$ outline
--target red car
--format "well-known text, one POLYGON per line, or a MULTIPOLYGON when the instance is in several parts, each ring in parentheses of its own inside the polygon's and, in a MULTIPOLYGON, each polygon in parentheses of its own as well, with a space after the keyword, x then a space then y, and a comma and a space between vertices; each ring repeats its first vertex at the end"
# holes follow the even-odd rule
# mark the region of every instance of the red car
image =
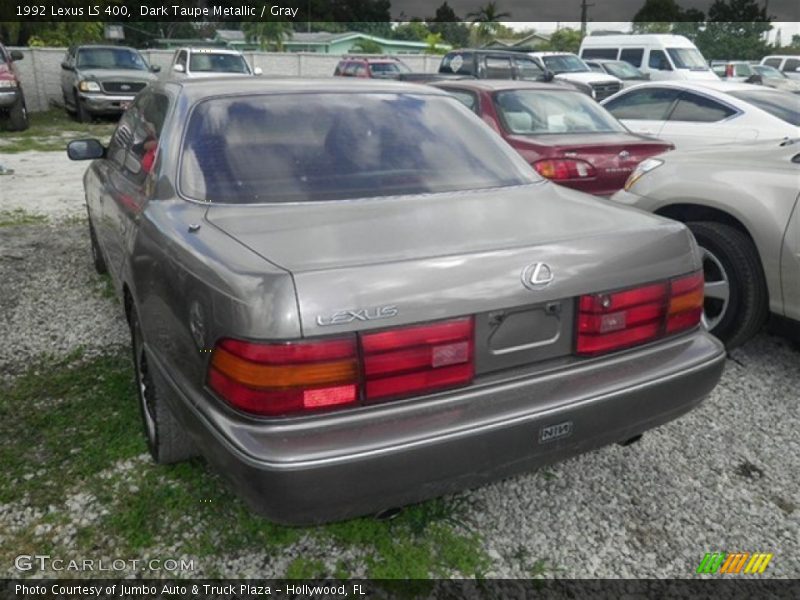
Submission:
POLYGON ((13 62, 22 60, 23 56, 21 52, 17 50, 9 51, 0 43, 0 128, 4 127, 10 131, 20 131, 28 128, 28 116, 18 71, 13 62))
POLYGON ((366 78, 395 79, 404 73, 410 73, 411 71, 409 67, 399 59, 390 56, 370 57, 347 56, 341 59, 334 72, 334 76, 366 78))
POLYGON ((551 84, 514 81, 463 80, 454 82, 438 82, 431 84, 452 94, 493 128, 531 164, 539 174, 567 187, 598 195, 610 195, 621 189, 633 169, 646 158, 674 149, 670 143, 630 132, 605 109, 584 94, 551 84))

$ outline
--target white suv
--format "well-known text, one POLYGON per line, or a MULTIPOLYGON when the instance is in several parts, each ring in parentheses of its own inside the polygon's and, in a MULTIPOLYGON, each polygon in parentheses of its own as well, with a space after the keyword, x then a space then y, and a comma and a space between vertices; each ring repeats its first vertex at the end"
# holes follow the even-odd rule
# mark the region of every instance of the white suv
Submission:
POLYGON ((579 84, 592 86, 592 95, 598 102, 618 92, 623 86, 621 80, 611 75, 595 72, 579 57, 573 53, 553 52, 533 52, 528 54, 537 61, 543 69, 554 73, 556 79, 567 81, 579 84))
POLYGON ((796 55, 773 55, 763 58, 760 64, 773 67, 783 72, 788 77, 792 79, 800 79, 800 56, 796 55))
POLYGON ((169 72, 171 76, 178 79, 189 78, 198 78, 231 75, 261 75, 262 70, 258 68, 252 69, 241 53, 235 50, 219 48, 196 48, 187 47, 176 50, 169 72))

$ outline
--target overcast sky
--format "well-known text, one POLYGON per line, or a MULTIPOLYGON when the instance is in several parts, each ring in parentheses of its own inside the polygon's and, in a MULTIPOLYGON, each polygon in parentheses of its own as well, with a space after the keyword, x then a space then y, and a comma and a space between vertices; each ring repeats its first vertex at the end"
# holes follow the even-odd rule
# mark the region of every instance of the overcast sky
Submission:
MULTIPOLYGON (((505 21, 527 22, 538 18, 540 22, 579 21, 581 0, 496 0, 498 11, 510 13, 511 17, 505 21)), ((641 8, 645 0, 588 0, 588 4, 594 4, 588 11, 589 19, 597 22, 630 21, 635 13, 641 8)), ((423 18, 432 16, 443 0, 393 0, 391 10, 394 18, 398 17, 401 11, 407 18, 416 17, 423 18)), ((796 22, 800 21, 800 3, 796 0, 768 0, 768 11, 777 21, 796 22)), ((460 18, 464 19, 467 14, 486 4, 486 0, 446 0, 460 18)), ((714 0, 677 0, 678 5, 685 9, 696 8, 706 13, 714 0)), ((763 4, 765 0, 760 0, 758 4, 763 4)))

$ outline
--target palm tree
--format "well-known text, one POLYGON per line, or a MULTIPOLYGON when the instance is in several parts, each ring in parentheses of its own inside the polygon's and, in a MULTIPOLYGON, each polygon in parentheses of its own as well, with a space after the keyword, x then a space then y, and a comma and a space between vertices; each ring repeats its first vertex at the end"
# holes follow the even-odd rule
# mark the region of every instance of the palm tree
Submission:
POLYGON ((243 30, 248 42, 255 40, 258 41, 261 50, 264 51, 271 45, 275 46, 276 51, 283 52, 283 41, 292 37, 293 30, 290 24, 284 21, 261 21, 257 22, 248 22, 243 25, 243 30))
POLYGON ((496 2, 491 0, 486 5, 481 7, 476 11, 467 14, 466 18, 471 20, 472 26, 476 33, 476 37, 478 41, 484 41, 494 36, 496 33, 500 19, 512 16, 507 12, 500 12, 496 2))

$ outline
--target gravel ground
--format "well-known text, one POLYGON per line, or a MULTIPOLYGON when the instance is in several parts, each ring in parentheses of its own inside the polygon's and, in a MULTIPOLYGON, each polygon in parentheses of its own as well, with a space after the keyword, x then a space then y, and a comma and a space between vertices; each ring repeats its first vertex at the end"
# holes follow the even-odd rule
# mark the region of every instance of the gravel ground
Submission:
MULTIPOLYGON (((530 565, 539 561, 546 575, 570 577, 691 577, 705 552, 722 551, 774 552, 775 556, 766 576, 800 578, 800 443, 797 432, 800 379, 800 352, 786 340, 763 333, 729 358, 722 382, 702 406, 682 418, 645 435, 641 442, 626 448, 615 446, 567 461, 542 471, 491 485, 466 494, 472 507, 466 515, 494 563, 487 576, 530 577, 530 565)), ((44 353, 60 356, 82 346, 88 355, 110 351, 128 343, 119 305, 92 290, 103 285, 91 269, 85 223, 68 217, 83 215, 80 169, 67 162, 60 153, 26 153, 2 160, 17 171, 15 176, 0 178, 0 211, 21 207, 51 216, 49 224, 0 228, 0 367, 8 380, 33 358, 44 353)), ((249 572, 262 577, 278 574, 283 558, 255 553, 214 558, 216 572, 233 575, 249 572)), ((315 538, 305 536, 284 550, 287 557, 305 553, 335 560, 336 548, 314 547, 315 538)), ((74 490, 71 503, 103 510, 74 490)), ((176 548, 154 548, 149 553, 175 554, 176 548)), ((84 510, 76 510, 76 519, 87 519, 84 510)))

